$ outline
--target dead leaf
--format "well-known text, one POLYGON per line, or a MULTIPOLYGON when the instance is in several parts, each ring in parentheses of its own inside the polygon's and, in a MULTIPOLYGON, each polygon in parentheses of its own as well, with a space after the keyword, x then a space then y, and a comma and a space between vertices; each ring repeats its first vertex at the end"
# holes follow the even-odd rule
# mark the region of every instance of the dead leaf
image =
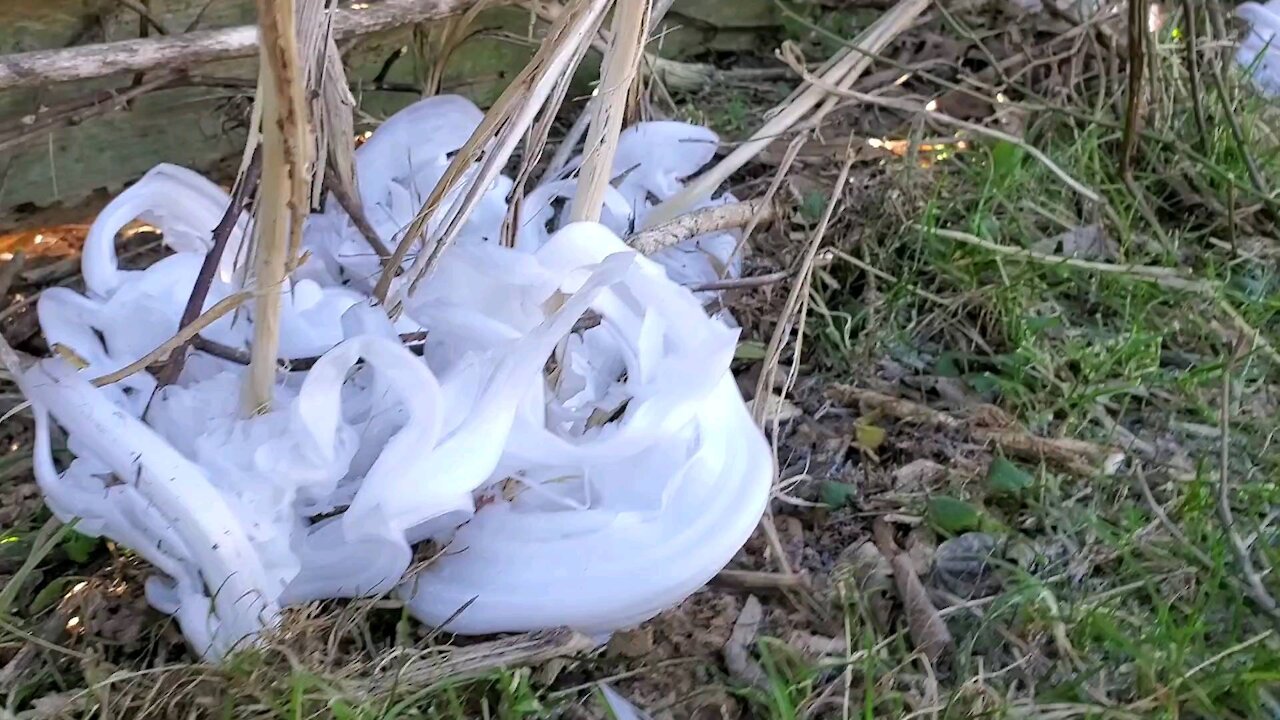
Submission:
POLYGON ((1066 257, 1090 260, 1116 260, 1119 255, 1119 247, 1099 223, 1072 228, 1058 235, 1038 241, 1029 248, 1041 253, 1062 255, 1066 257))
POLYGON ((613 634, 608 643, 607 648, 608 654, 628 658, 638 658, 646 656, 653 651, 655 645, 653 628, 650 624, 639 628, 617 632, 613 634))
POLYGON ((928 575, 934 565, 937 539, 932 529, 926 523, 912 528, 907 535, 905 552, 910 558, 917 575, 922 577, 928 575))
POLYGON ((922 491, 946 476, 947 472, 946 468, 934 461, 921 458, 893 471, 893 489, 905 492, 922 491))
POLYGON ((915 570, 910 556, 898 547, 893 530, 883 518, 878 518, 872 522, 876 549, 887 557, 891 567, 896 588, 905 611, 910 636, 917 649, 924 653, 933 663, 954 646, 954 640, 915 570))
POLYGON ((859 423, 855 425, 855 440, 858 447, 874 457, 878 448, 883 444, 886 438, 886 432, 883 428, 873 424, 867 423, 859 423))
POLYGON ((892 605, 893 570, 889 562, 870 540, 851 546, 841 552, 833 571, 833 583, 844 595, 844 602, 855 600, 866 604, 878 629, 884 630, 888 628, 892 605))
POLYGON ((794 630, 787 636, 787 644, 799 653, 814 660, 818 660, 834 658, 842 658, 847 655, 848 649, 844 638, 819 635, 801 630, 794 630))
POLYGON ((927 590, 916 574, 910 558, 903 552, 890 559, 899 596, 904 605, 909 633, 916 647, 934 663, 954 646, 953 637, 928 595, 927 590))
POLYGON ((994 574, 991 562, 996 552, 997 540, 990 534, 979 532, 968 532, 943 542, 935 552, 933 570, 929 580, 934 584, 964 599, 987 596, 998 589, 1000 584, 999 578, 994 574))
MULTIPOLYGON (((803 416, 803 410, 788 400, 771 392, 766 400, 765 398, 759 415, 761 423, 785 422, 803 416)), ((762 398, 756 398, 747 403, 749 411, 756 417, 756 405, 761 404, 762 398)))
POLYGON ((734 624, 730 637, 723 647, 723 653, 730 675, 741 682, 759 688, 768 688, 767 676, 752 656, 751 650, 759 633, 763 620, 763 609, 758 599, 753 595, 748 597, 734 624))

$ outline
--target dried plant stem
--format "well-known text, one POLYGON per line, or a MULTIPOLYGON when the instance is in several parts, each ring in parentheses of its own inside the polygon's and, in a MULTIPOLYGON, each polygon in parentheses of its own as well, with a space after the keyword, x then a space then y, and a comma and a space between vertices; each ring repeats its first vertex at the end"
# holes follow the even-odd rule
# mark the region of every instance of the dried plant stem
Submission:
POLYGON ((915 225, 918 230, 935 236, 975 246, 1004 256, 1046 264, 1117 275, 1155 283, 1163 287, 1212 296, 1216 289, 1215 285, 1207 281, 1193 279, 1177 269, 1158 266, 1107 263, 1054 255, 1021 248, 1010 247, 993 242, 959 231, 926 227, 915 225))
POLYGON ((608 0, 578 0, 561 14, 534 57, 490 109, 481 124, 454 157, 441 180, 432 191, 394 251, 374 289, 374 296, 393 315, 398 312, 405 295, 413 293, 418 283, 430 272, 461 229, 472 210, 503 168, 521 139, 542 110, 546 100, 560 84, 564 74, 572 71, 574 60, 582 57, 581 46, 590 40, 608 4, 608 0), (424 241, 427 245, 416 257, 408 273, 412 280, 404 295, 389 298, 391 286, 411 248, 424 241), (429 222, 441 208, 445 198, 461 187, 466 190, 461 200, 449 209, 442 229, 430 238, 424 237, 429 222))
POLYGON ((746 225, 730 256, 724 264, 719 274, 720 280, 725 280, 734 264, 735 260, 741 257, 751 238, 758 226, 773 220, 774 200, 800 151, 810 138, 809 133, 802 133, 793 139, 789 145, 776 169, 768 187, 762 197, 758 199, 759 205, 757 211, 746 225))
POLYGON ((1127 184, 1132 182, 1133 158, 1138 139, 1140 117, 1142 113, 1143 76, 1145 68, 1146 24, 1147 26, 1146 4, 1145 0, 1127 0, 1128 14, 1128 55, 1126 101, 1126 106, 1120 163, 1120 171, 1127 184))
MULTIPOLYGON (((225 298, 182 329, 173 337, 139 359, 116 371, 95 378, 91 381, 95 386, 100 387, 118 382, 159 362, 166 360, 172 352, 184 346, 191 341, 206 327, 239 307, 255 295, 252 291, 242 291, 225 298)), ((280 296, 280 289, 277 285, 265 288, 262 292, 256 294, 280 296)))
MULTIPOLYGON (((237 180, 232 197, 225 213, 213 231, 211 248, 205 257, 179 323, 179 331, 193 323, 200 315, 211 287, 227 243, 238 222, 250 193, 255 193, 261 170, 261 153, 259 147, 255 152, 246 172, 237 180)), ((163 387, 176 382, 184 366, 189 341, 178 348, 170 357, 157 376, 158 386, 163 387)))
POLYGON ((1255 565, 1251 551, 1236 529, 1231 503, 1230 476, 1230 422, 1232 395, 1232 375, 1235 363, 1234 359, 1223 368, 1220 416, 1220 435, 1219 478, 1216 509, 1224 534, 1227 538, 1241 574, 1247 594, 1260 607, 1271 616, 1280 611, 1280 606, 1266 587, 1255 565))
MULTIPOLYGON (((735 172, 757 155, 777 137, 799 123, 829 96, 825 88, 809 85, 802 88, 785 102, 768 113, 770 119, 746 141, 713 167, 688 184, 683 191, 655 208, 647 218, 646 227, 652 227, 664 223, 685 212, 699 201, 709 196, 735 172)), ((901 0, 883 15, 855 41, 855 46, 841 50, 826 66, 820 76, 824 82, 836 87, 849 88, 870 66, 873 60, 867 53, 878 54, 896 37, 910 26, 929 4, 931 0, 901 0)))
POLYGON ((291 253, 299 246, 303 220, 308 206, 309 193, 307 124, 301 60, 298 48, 294 0, 257 0, 262 33, 259 101, 262 105, 262 178, 260 186, 253 265, 254 282, 264 291, 258 293, 255 302, 252 359, 243 392, 242 411, 246 414, 254 414, 269 409, 279 345, 279 318, 282 299, 280 289, 284 282, 291 253))
POLYGON ((922 114, 932 120, 963 129, 975 134, 1016 145, 1034 157, 1076 192, 1092 202, 1105 205, 1102 196, 1075 179, 1041 151, 1020 138, 1001 131, 956 118, 932 109, 928 106, 908 100, 880 96, 851 90, 828 82, 825 78, 816 76, 805 68, 802 61, 793 55, 783 55, 782 59, 814 87, 834 95, 878 106, 892 108, 906 112, 922 114))
POLYGON ((583 162, 569 218, 574 222, 599 220, 606 191, 612 178, 612 168, 629 96, 634 84, 648 31, 649 0, 618 0, 614 10, 612 39, 605 58, 601 81, 595 98, 593 115, 588 130, 583 162))
POLYGON ((809 589, 809 584, 806 578, 799 574, 785 574, 757 571, 735 570, 721 570, 713 579, 712 584, 742 590, 772 590, 809 589))
POLYGON ((330 172, 326 177, 325 184, 343 210, 351 220, 353 224, 380 259, 385 260, 391 256, 391 251, 382 241, 368 219, 360 202, 357 194, 352 192, 330 172))
POLYGON ((1201 144, 1200 150, 1206 153, 1211 152, 1211 143, 1202 99, 1203 84, 1200 78, 1200 53, 1198 45, 1196 4, 1191 0, 1183 0, 1182 4, 1186 34, 1186 61, 1195 120, 1201 144))
MULTIPOLYGON (((192 340, 191 345, 196 349, 224 360, 247 366, 251 362, 250 352, 204 338, 198 334, 192 340)), ((321 356, 307 356, 296 358, 279 358, 279 369, 286 371, 304 371, 312 368, 321 356)), ((420 355, 423 350, 427 335, 425 331, 399 334, 399 338, 406 347, 420 355)))
MULTIPOLYGON (((542 182, 560 178, 569 164, 578 145, 586 134, 591 118, 595 113, 595 107, 598 102, 598 96, 592 96, 586 103, 557 147, 541 177, 542 182)), ((654 28, 659 25, 673 3, 673 0, 655 0, 649 13, 648 28, 654 28)), ((540 12, 544 9, 540 5, 537 9, 544 17, 549 14, 540 12)), ((653 58, 655 63, 660 58, 653 58)))
POLYGON ((690 239, 705 234, 745 226, 754 220, 758 223, 770 221, 773 216, 772 205, 760 199, 737 203, 707 207, 684 214, 663 224, 627 237, 627 244, 641 254, 651 255, 690 239))

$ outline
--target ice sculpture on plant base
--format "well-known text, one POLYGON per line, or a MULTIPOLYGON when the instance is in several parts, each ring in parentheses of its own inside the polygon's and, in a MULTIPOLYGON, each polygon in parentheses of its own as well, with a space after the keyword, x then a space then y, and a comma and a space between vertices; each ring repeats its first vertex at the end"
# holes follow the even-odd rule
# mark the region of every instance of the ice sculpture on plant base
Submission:
MULTIPOLYGON (((573 195, 573 179, 559 178, 531 191, 522 204, 515 248, 499 244, 511 180, 497 181, 395 325, 366 298, 379 269, 374 255, 338 208, 310 218, 303 237, 312 256, 287 287, 281 324, 284 356, 321 355, 309 371, 281 373, 271 413, 246 419, 237 413, 243 366, 195 351, 177 384, 158 390, 147 373, 99 390, 87 379, 130 363, 173 333, 227 196, 190 171, 162 165, 112 203, 94 225, 84 259, 87 293, 56 292, 38 307, 46 338, 72 349, 90 365, 79 372, 63 359, 43 360, 20 377, 37 415, 37 478, 55 514, 136 550, 161 572, 146 586, 151 604, 175 615, 196 651, 215 659, 274 624, 284 604, 398 591, 420 619, 456 632, 483 633, 563 626, 603 633, 641 621, 693 592, 726 563, 754 528, 768 495, 773 461, 728 372, 738 333, 706 315, 698 298, 672 278, 696 282, 734 272, 736 234, 722 233, 693 240, 652 260, 636 255, 619 238, 712 156, 715 136, 680 123, 649 123, 624 133, 615 170, 624 177, 608 198, 605 223, 559 226, 554 199, 573 195), (160 227, 174 254, 140 273, 117 270, 112 240, 123 225, 139 216, 160 227), (437 540, 448 552, 415 577, 405 579, 415 542, 437 540), (60 473, 52 463, 50 429, 53 421, 65 428, 74 461, 60 473), (402 347, 397 334, 412 328, 429 332, 422 358, 402 347), (599 321, 578 329, 588 312, 599 321)), ((429 98, 392 117, 356 154, 361 194, 370 221, 388 245, 401 233, 482 116, 465 99, 429 98)), ((214 322, 204 333, 223 344, 244 348, 252 334, 251 312, 214 322)), ((238 289, 231 262, 245 231, 236 227, 208 304, 238 289)))
POLYGON ((1276 58, 1280 49, 1275 45, 1280 39, 1280 0, 1271 0, 1267 3, 1245 2, 1236 7, 1235 14, 1250 25, 1242 39, 1236 54, 1236 62, 1244 70, 1250 73, 1254 83, 1264 95, 1273 96, 1280 94, 1280 61, 1276 58))

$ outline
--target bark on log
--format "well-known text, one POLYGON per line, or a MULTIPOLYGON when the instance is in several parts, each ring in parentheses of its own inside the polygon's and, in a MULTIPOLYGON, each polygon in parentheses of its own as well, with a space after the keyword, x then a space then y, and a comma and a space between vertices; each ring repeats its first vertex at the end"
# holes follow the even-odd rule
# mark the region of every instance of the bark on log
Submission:
MULTIPOLYGON (((232 28, 38 51, 0 56, 0 90, 98 78, 122 72, 134 72, 161 68, 173 70, 216 61, 250 57, 257 53, 258 33, 255 25, 232 28)), ((462 12, 474 4, 476 0, 385 0, 362 9, 344 9, 336 11, 334 21, 336 36, 340 40, 390 29, 399 26, 438 19, 462 12)))

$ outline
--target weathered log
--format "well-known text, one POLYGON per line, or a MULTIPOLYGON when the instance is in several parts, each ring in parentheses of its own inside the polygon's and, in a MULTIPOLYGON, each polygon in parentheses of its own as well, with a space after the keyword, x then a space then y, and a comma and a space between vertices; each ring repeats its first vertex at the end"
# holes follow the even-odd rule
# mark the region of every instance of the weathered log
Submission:
MULTIPOLYGON (((0 56, 0 90, 98 78, 118 73, 161 69, 175 70, 212 62, 253 56, 257 52, 258 31, 255 25, 128 40, 0 56)), ((384 0, 376 5, 336 11, 333 19, 336 37, 340 40, 410 24, 443 18, 461 12, 475 4, 476 0, 384 0)))
MULTIPOLYGON (((174 35, 137 39, 142 22, 135 12, 113 0, 42 0, 28 3, 0 0, 0 73, 19 83, 0 90, 0 231, 83 220, 101 203, 160 161, 184 165, 222 181, 235 172, 244 140, 242 127, 256 80, 256 30, 247 38, 239 33, 254 19, 253 0, 148 0, 149 11, 174 35), (104 48, 152 47, 147 56, 89 61, 89 67, 63 63, 55 77, 30 78, 31 58, 95 57, 104 48), (166 59, 139 82, 140 68, 153 67, 158 53, 166 59), (224 38, 212 50, 198 42, 203 37, 224 38), (189 75, 174 71, 186 65, 189 75), (195 25, 195 32, 177 34, 195 25)), ((348 71, 358 101, 361 132, 418 97, 414 92, 428 64, 441 61, 424 41, 420 22, 470 6, 477 0, 344 0, 338 17, 348 71), (392 56, 400 58, 384 73, 392 56)), ((528 9, 509 5, 483 10, 474 23, 475 34, 448 56, 442 91, 464 94, 483 106, 491 102, 528 59, 531 45, 520 40, 530 29, 528 9)), ((676 57, 713 50, 730 51, 756 45, 778 25, 773 0, 677 0, 662 29, 656 31, 663 56, 676 57)), ((590 72, 571 96, 586 95, 590 72)))

